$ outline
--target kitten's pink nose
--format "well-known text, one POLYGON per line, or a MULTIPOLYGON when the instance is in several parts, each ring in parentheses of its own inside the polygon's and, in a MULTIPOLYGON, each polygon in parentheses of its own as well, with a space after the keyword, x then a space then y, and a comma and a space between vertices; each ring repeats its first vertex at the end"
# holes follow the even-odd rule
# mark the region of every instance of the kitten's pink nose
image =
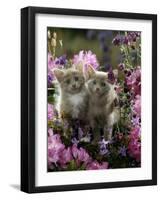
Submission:
POLYGON ((98 88, 96 88, 96 92, 99 92, 100 89, 98 88))

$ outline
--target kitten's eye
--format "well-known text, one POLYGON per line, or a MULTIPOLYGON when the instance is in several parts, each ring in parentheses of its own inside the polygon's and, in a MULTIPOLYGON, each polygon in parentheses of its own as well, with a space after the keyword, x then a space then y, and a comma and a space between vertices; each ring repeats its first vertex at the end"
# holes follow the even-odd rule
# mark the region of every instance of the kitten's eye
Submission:
POLYGON ((75 81, 78 81, 78 77, 75 77, 75 81))
POLYGON ((67 79, 66 82, 68 85, 70 83, 70 79, 67 79))
POLYGON ((105 84, 107 83, 103 82, 102 81, 101 86, 105 87, 107 85, 105 84))
POLYGON ((96 84, 96 80, 95 81, 94 79, 93 84, 96 84))

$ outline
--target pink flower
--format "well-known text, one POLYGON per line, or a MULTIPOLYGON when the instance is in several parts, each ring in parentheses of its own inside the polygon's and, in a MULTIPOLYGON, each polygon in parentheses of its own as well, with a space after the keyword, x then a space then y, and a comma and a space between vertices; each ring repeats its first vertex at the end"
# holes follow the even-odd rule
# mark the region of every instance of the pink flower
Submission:
POLYGON ((59 161, 61 154, 65 147, 64 144, 62 144, 60 137, 60 135, 56 134, 54 135, 53 135, 49 137, 48 138, 48 161, 51 162, 55 163, 59 161))
POLYGON ((136 98, 134 102, 133 108, 136 115, 139 116, 141 115, 141 97, 142 96, 138 95, 134 98, 136 98))
POLYGON ((63 150, 65 146, 64 147, 64 143, 63 145, 60 138, 60 135, 59 134, 55 134, 49 137, 48 138, 48 149, 54 149, 58 151, 63 150))
POLYGON ((72 153, 74 158, 77 159, 78 157, 79 149, 78 149, 76 144, 73 144, 72 149, 72 153))
POLYGON ((140 127, 138 126, 136 127, 134 127, 131 131, 129 137, 130 140, 128 146, 128 152, 130 156, 136 159, 137 162, 138 160, 138 163, 141 159, 141 149, 140 134, 140 127))
POLYGON ((48 131, 49 136, 52 136, 53 134, 53 129, 51 128, 49 128, 48 131))
POLYGON ((108 168, 108 164, 109 163, 105 162, 100 163, 102 164, 98 163, 98 161, 94 161, 92 162, 88 165, 87 165, 86 169, 89 170, 94 170, 103 169, 107 169, 108 168))
POLYGON ((99 65, 95 54, 94 54, 90 51, 86 51, 84 52, 83 50, 78 53, 80 54, 74 55, 73 61, 73 64, 78 64, 79 62, 83 62, 84 68, 86 68, 89 64, 91 65, 96 69, 99 65))
POLYGON ((75 159, 78 166, 79 166, 82 161, 86 166, 87 163, 91 161, 91 157, 89 155, 86 150, 81 147, 82 148, 78 149, 76 144, 73 144, 72 149, 72 154, 74 158, 75 159))
POLYGON ((54 114, 54 106, 53 105, 48 103, 48 120, 53 120, 54 114))
POLYGON ((78 153, 78 160, 84 162, 85 163, 89 162, 90 158, 89 154, 87 153, 85 149, 81 148, 80 149, 78 153))
POLYGON ((136 141, 135 142, 134 140, 130 142, 128 146, 128 151, 130 156, 135 158, 138 163, 141 159, 141 144, 136 141))
POLYGON ((141 122, 141 120, 140 116, 134 115, 131 120, 132 124, 135 126, 140 126, 141 122))
POLYGON ((130 133, 130 138, 136 139, 140 138, 141 132, 140 126, 137 126, 133 128, 132 129, 130 133))
POLYGON ((51 54, 49 52, 48 54, 48 70, 52 70, 54 68, 55 64, 54 60, 51 54))
POLYGON ((138 95, 140 95, 141 91, 141 71, 139 67, 130 74, 132 75, 127 76, 125 81, 127 86, 128 86, 129 89, 136 95, 140 94, 138 95))
POLYGON ((64 165, 69 162, 73 159, 71 152, 71 148, 69 146, 68 148, 63 150, 60 156, 60 161, 59 161, 63 167, 66 167, 62 165, 64 165))

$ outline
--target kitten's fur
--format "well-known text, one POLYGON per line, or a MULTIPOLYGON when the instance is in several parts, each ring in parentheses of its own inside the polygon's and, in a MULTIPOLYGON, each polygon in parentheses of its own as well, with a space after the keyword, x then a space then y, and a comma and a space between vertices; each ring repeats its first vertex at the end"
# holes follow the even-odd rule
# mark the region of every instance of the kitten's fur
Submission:
POLYGON ((59 112, 61 117, 64 117, 68 120, 76 119, 80 120, 84 120, 85 114, 86 114, 87 104, 87 90, 85 86, 85 78, 83 74, 83 68, 82 63, 79 63, 79 64, 68 69, 60 70, 61 69, 56 69, 55 68, 54 73, 59 83, 60 89, 60 108, 59 112))
MULTIPOLYGON (((95 71, 92 66, 88 66, 87 75, 87 86, 89 94, 89 98, 88 117, 90 125, 93 129, 100 128, 104 129, 103 130, 105 139, 111 139, 112 134, 113 133, 108 131, 112 128, 114 124, 118 122, 119 118, 119 108, 117 104, 116 106, 116 100, 118 103, 118 97, 114 89, 114 86, 108 82, 108 78, 107 73, 103 72, 95 71)), ((98 142, 100 135, 97 131, 94 131, 94 142, 98 142)))

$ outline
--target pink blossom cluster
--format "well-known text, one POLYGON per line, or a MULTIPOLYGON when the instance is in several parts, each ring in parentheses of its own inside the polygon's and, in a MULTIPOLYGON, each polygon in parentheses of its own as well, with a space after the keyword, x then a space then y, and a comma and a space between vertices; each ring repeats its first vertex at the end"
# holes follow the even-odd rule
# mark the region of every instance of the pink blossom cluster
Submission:
POLYGON ((53 104, 49 104, 48 102, 48 120, 53 120, 54 114, 54 105, 53 104))
POLYGON ((141 93, 141 71, 140 67, 137 67, 136 69, 131 72, 132 71, 127 72, 127 75, 125 80, 126 84, 131 92, 134 96, 142 94, 141 93))
POLYGON ((132 98, 131 101, 131 112, 132 110, 131 117, 132 127, 130 132, 129 139, 130 139, 128 147, 128 151, 130 155, 131 156, 133 157, 139 162, 141 158, 141 140, 140 136, 141 128, 141 72, 139 67, 132 71, 130 75, 126 77, 126 83, 131 93, 132 98))
POLYGON ((79 54, 74 55, 73 62, 73 64, 78 64, 79 62, 83 62, 84 68, 85 70, 89 64, 91 65, 96 69, 98 68, 99 64, 97 60, 96 55, 94 54, 90 51, 83 51, 83 50, 79 52, 79 54))
POLYGON ((76 165, 78 170, 82 165, 83 165, 85 169, 89 170, 100 169, 107 169, 108 167, 108 163, 106 162, 99 163, 98 161, 92 159, 91 157, 85 149, 81 147, 79 149, 78 146, 75 144, 71 145, 73 146, 65 147, 65 146, 62 142, 59 134, 54 134, 51 128, 48 131, 49 134, 48 139, 48 165, 51 170, 54 166, 58 166, 62 169, 66 169, 67 168, 69 163, 73 160, 76 165))
POLYGON ((130 141, 128 147, 128 151, 130 156, 135 158, 137 162, 138 160, 138 163, 141 159, 141 149, 140 134, 140 128, 138 125, 137 127, 133 127, 130 133, 129 137, 130 141))

